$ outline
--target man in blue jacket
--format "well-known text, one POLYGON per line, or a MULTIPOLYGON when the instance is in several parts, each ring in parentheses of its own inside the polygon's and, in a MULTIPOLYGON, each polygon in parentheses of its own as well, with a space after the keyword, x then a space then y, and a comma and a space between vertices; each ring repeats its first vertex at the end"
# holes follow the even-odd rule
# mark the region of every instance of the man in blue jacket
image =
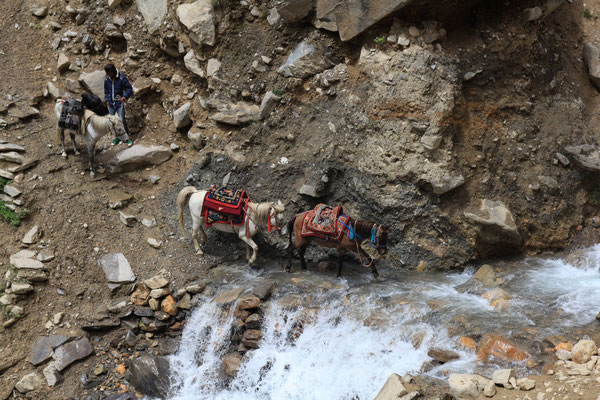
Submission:
MULTIPOLYGON (((105 100, 110 114, 113 115, 117 113, 123 122, 124 128, 129 135, 129 132, 125 117, 125 102, 130 98, 133 93, 133 89, 127 78, 117 70, 113 64, 107 64, 104 68, 106 76, 104 83, 105 100)), ((112 143, 117 144, 121 141, 117 138, 115 138, 112 143)), ((132 144, 131 140, 127 140, 127 144, 132 144)))

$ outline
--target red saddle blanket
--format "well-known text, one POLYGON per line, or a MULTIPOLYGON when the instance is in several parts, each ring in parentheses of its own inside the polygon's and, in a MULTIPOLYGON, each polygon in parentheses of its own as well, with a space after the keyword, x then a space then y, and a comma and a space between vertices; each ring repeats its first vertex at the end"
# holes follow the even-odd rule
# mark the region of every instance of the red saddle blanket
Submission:
POLYGON ((324 204, 319 204, 312 210, 306 213, 302 222, 302 227, 300 235, 303 237, 316 237, 325 240, 334 240, 339 241, 342 237, 349 221, 350 217, 342 214, 343 211, 341 205, 334 208, 324 204))
POLYGON ((224 223, 228 224, 239 225, 243 223, 244 206, 248 197, 244 189, 228 189, 223 187, 212 186, 207 192, 204 199, 202 213, 207 227, 215 223, 224 223))

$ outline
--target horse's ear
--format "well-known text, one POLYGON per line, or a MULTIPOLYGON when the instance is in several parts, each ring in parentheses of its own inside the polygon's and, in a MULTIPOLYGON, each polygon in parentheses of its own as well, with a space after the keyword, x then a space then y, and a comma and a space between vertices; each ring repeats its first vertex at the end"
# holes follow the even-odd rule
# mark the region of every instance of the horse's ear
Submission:
POLYGON ((278 200, 276 204, 275 203, 275 208, 279 210, 277 211, 285 211, 285 207, 283 203, 282 204, 281 200, 278 200))

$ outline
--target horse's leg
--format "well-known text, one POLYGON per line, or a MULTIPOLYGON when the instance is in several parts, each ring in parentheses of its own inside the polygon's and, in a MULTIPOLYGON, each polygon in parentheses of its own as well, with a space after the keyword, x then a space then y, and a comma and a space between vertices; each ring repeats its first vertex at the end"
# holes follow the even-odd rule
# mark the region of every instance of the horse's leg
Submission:
POLYGON ((358 250, 361 256, 365 257, 366 260, 368 260, 371 266, 371 271, 374 277, 377 278, 379 275, 374 263, 374 260, 363 250, 359 248, 358 250))
POLYGON ((73 146, 75 154, 75 155, 79 155, 80 153, 77 148, 75 141, 75 134, 72 132, 70 132, 70 136, 73 146))
POLYGON ((67 154, 65 149, 64 138, 64 128, 62 127, 58 129, 60 129, 60 137, 62 153, 62 157, 67 157, 67 154))
POLYGON ((291 241, 288 247, 288 263, 286 267, 285 266, 285 271, 289 273, 290 271, 291 273, 292 261, 295 245, 291 241))
POLYGON ((298 250, 299 258, 301 263, 301 267, 303 270, 307 270, 307 267, 304 255, 305 255, 305 252, 308 246, 307 244, 302 244, 300 248, 298 250))
POLYGON ((339 249, 338 249, 337 268, 337 277, 341 277, 342 268, 343 264, 343 259, 345 254, 345 250, 341 248, 339 249))
POLYGON ((87 149, 88 155, 88 159, 90 172, 90 176, 95 176, 94 165, 94 152, 95 142, 92 140, 86 140, 87 149))
POLYGON ((244 241, 245 243, 251 247, 253 251, 252 255, 249 259, 247 258, 248 263, 251 265, 256 261, 257 255, 258 247, 254 241, 250 238, 246 236, 245 231, 246 230, 241 230, 239 234, 240 239, 244 241))
POLYGON ((372 273, 375 278, 378 278, 379 275, 377 269, 376 269, 374 260, 373 259, 371 266, 372 273))
MULTIPOLYGON (((201 230, 203 234, 203 238, 205 239, 206 236, 204 232, 201 227, 201 222, 200 218, 196 218, 192 212, 192 222, 193 220, 192 229, 192 236, 195 250, 198 255, 202 255, 204 254, 200 247, 199 243, 198 242, 198 232, 201 230)), ((205 240, 204 239, 203 244, 204 244, 205 240)))

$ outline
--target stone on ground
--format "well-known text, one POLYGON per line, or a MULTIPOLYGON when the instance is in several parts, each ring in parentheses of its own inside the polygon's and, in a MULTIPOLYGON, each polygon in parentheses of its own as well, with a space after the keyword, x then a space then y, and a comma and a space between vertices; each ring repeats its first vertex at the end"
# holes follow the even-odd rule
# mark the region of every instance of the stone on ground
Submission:
POLYGON ((15 386, 15 387, 20 393, 25 394, 32 391, 37 390, 42 388, 44 383, 43 378, 36 372, 28 374, 23 377, 19 381, 15 386))
POLYGON ((147 28, 150 33, 152 33, 158 29, 167 13, 167 0, 136 0, 137 7, 144 19, 147 28))
POLYGON ((129 380, 131 384, 138 392, 147 396, 162 398, 167 398, 168 391, 170 387, 170 366, 168 358, 161 356, 155 357, 144 355, 128 363, 127 369, 130 373, 129 380))
POLYGON ((103 70, 96 70, 89 73, 82 73, 79 77, 79 82, 86 88, 94 94, 98 96, 102 99, 104 99, 104 82, 106 75, 103 70))
POLYGON ((120 152, 109 161, 107 166, 110 173, 118 173, 131 171, 148 166, 161 164, 171 158, 172 152, 169 147, 163 146, 153 146, 135 145, 120 152))
POLYGON ((451 374, 449 377, 448 382, 451 394, 458 400, 469 400, 476 399, 483 391, 490 380, 484 377, 474 374, 451 374))
POLYGON ((211 46, 215 45, 215 32, 213 2, 209 0, 196 0, 195 2, 186 4, 180 4, 177 8, 176 12, 179 20, 189 31, 189 35, 192 40, 198 44, 205 44, 211 46))
POLYGON ((396 400, 409 393, 405 387, 400 376, 394 373, 387 380, 377 395, 374 400, 396 400))
POLYGON ((501 385, 502 386, 508 384, 511 378, 515 377, 515 371, 512 369, 501 369, 494 371, 492 377, 493 382, 497 385, 501 385))
POLYGON ((98 260, 98 262, 104 271, 108 282, 111 283, 129 283, 134 282, 136 278, 125 256, 121 253, 109 253, 98 260))
POLYGON ((56 349, 53 356, 55 360, 55 365, 58 372, 63 370, 74 362, 84 358, 93 353, 93 347, 87 338, 85 337, 78 340, 64 344, 56 349))
POLYGON ((581 340, 576 344, 575 344, 571 352, 572 356, 572 361, 581 364, 583 364, 590 361, 591 357, 597 353, 597 347, 594 341, 590 340, 581 340))

